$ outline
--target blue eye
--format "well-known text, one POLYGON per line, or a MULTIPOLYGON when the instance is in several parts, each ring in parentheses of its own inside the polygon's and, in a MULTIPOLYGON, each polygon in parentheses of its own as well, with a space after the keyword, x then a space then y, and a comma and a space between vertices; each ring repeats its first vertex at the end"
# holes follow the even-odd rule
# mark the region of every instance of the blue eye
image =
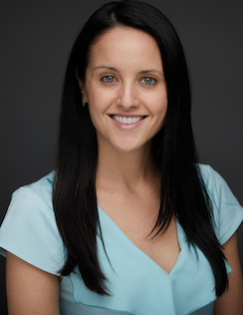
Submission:
POLYGON ((143 83, 145 83, 147 85, 153 85, 154 84, 156 80, 150 77, 147 77, 142 79, 143 83))
POLYGON ((115 81, 116 79, 112 76, 104 76, 102 79, 102 81, 110 83, 115 81))

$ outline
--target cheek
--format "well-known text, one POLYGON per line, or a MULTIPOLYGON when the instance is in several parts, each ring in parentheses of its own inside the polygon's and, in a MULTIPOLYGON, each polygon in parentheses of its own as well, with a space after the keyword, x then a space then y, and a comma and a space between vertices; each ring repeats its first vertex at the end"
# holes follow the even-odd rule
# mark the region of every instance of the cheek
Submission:
POLYGON ((93 110, 99 112, 103 112, 107 108, 107 104, 109 104, 111 100, 111 93, 107 93, 109 92, 105 90, 107 89, 100 88, 99 84, 90 84, 87 89, 88 101, 93 110))
POLYGON ((102 112, 102 98, 100 94, 95 88, 89 87, 87 90, 88 105, 90 113, 91 119, 93 120, 95 116, 100 115, 98 114, 102 112))
POLYGON ((153 102, 152 107, 153 105, 153 109, 152 111, 155 117, 156 117, 160 120, 162 120, 165 115, 167 111, 167 95, 164 91, 162 94, 163 95, 155 95, 155 96, 152 101, 153 102))
POLYGON ((156 95, 153 99, 153 105, 151 109, 152 115, 153 115, 154 127, 155 128, 154 131, 157 132, 163 127, 167 110, 167 95, 164 91, 162 94, 163 95, 156 95))
POLYGON ((103 122, 102 115, 103 117, 106 115, 107 107, 108 109, 108 104, 110 104, 110 99, 108 95, 108 93, 104 93, 101 89, 93 87, 88 90, 88 104, 91 120, 94 126, 97 130, 102 130, 100 129, 104 127, 103 124, 104 120, 103 122))

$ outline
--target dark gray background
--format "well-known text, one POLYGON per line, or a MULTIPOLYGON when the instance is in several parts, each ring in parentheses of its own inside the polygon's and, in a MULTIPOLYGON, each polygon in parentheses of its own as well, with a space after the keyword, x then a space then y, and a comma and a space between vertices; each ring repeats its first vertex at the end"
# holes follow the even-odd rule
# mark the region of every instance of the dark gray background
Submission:
MULTIPOLYGON (((21 185, 35 181, 52 170, 56 143, 61 90, 67 59, 74 40, 80 28, 95 9, 105 1, 50 0, 38 1, 26 0, 18 1, 1 1, 0 22, 1 55, 0 60, 1 67, 0 102, 0 179, 0 222, 2 222, 9 203, 12 192, 21 185)), ((243 43, 242 39, 243 23, 242 14, 243 4, 241 0, 201 1, 149 0, 148 2, 156 6, 168 16, 176 27, 183 44, 188 62, 192 85, 193 97, 193 125, 197 144, 202 162, 211 165, 224 177, 241 204, 243 204, 243 171, 242 167, 243 155, 243 145, 242 141, 243 129, 242 119, 243 115, 243 43)), ((2 315, 7 314, 5 294, 5 259, 0 256, 0 311, 2 315)), ((238 230, 240 257, 243 266, 243 224, 238 230)))

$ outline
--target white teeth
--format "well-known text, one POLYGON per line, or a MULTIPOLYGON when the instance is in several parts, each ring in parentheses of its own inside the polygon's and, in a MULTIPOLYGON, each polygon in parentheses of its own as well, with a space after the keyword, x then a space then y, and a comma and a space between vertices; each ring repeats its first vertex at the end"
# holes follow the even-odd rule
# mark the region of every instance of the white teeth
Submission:
POLYGON ((142 116, 138 117, 126 117, 116 116, 112 116, 113 119, 124 124, 130 124, 138 122, 138 121, 143 119, 143 117, 142 116))

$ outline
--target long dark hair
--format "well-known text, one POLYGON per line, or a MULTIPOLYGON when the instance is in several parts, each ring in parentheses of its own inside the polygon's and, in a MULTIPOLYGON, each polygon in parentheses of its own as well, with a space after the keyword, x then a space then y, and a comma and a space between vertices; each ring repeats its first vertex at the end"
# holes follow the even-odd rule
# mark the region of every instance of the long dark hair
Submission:
POLYGON ((190 88, 187 68, 182 46, 175 30, 170 21, 157 9, 146 3, 138 1, 122 1, 106 3, 92 15, 82 29, 72 49, 67 68, 63 92, 57 160, 53 194, 53 203, 57 224, 62 238, 67 250, 67 259, 61 271, 61 275, 65 276, 70 274, 77 264, 83 280, 88 289, 102 295, 111 295, 105 283, 106 278, 100 267, 97 252, 97 236, 101 238, 104 247, 98 213, 96 191, 95 186, 98 154, 96 132, 90 118, 88 106, 82 107, 80 90, 75 74, 76 69, 81 80, 85 82, 85 73, 89 61, 90 51, 97 38, 109 30, 118 26, 126 26, 141 30, 151 35, 156 41, 160 50, 163 63, 163 67, 167 88, 168 106, 164 125, 160 131, 153 137, 151 150, 154 162, 161 174, 161 200, 159 213, 156 224, 151 233, 157 228, 159 229, 155 236, 163 229, 168 227, 174 213, 185 232, 189 246, 197 247, 204 253, 212 268, 215 279, 216 296, 222 295, 228 285, 228 280, 222 251, 213 227, 213 217, 211 201, 207 193, 200 171, 193 137, 190 114, 191 110, 190 88))

